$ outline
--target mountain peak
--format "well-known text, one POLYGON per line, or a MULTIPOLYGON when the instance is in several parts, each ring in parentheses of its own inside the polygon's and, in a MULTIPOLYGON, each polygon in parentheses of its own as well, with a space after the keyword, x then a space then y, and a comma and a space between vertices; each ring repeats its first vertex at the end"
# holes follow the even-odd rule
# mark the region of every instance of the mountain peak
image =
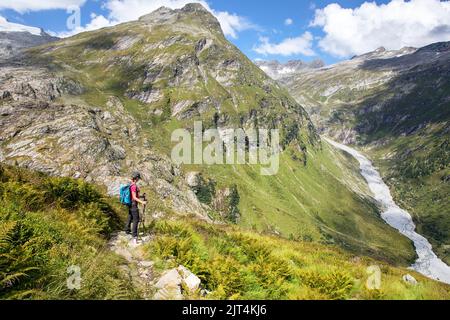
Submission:
POLYGON ((427 46, 423 47, 418 50, 418 52, 433 52, 435 53, 446 52, 450 51, 450 41, 448 42, 440 42, 431 44, 427 46))
POLYGON ((353 60, 365 60, 384 59, 388 59, 398 57, 405 55, 410 54, 416 51, 418 49, 411 47, 404 47, 400 49, 396 50, 387 50, 387 49, 383 47, 379 47, 379 48, 373 51, 360 55, 355 56, 350 59, 353 60))
POLYGON ((165 18, 169 18, 181 13, 181 14, 198 13, 207 14, 213 16, 211 12, 207 10, 204 6, 199 3, 187 3, 183 8, 179 9, 172 9, 168 7, 163 6, 148 14, 141 16, 138 20, 149 20, 165 18))
POLYGON ((187 3, 181 10, 181 11, 186 12, 197 12, 201 11, 206 13, 210 13, 202 4, 198 3, 187 3))
POLYGON ((156 10, 144 15, 139 18, 139 21, 149 22, 153 21, 158 22, 160 22, 168 20, 173 17, 174 17, 174 10, 164 6, 162 6, 156 10))
POLYGON ((139 18, 139 21, 146 23, 155 24, 175 24, 183 19, 188 18, 195 23, 200 26, 216 31, 220 30, 222 32, 221 26, 219 22, 215 16, 202 5, 198 3, 190 3, 179 9, 172 9, 164 6, 154 11, 139 18))

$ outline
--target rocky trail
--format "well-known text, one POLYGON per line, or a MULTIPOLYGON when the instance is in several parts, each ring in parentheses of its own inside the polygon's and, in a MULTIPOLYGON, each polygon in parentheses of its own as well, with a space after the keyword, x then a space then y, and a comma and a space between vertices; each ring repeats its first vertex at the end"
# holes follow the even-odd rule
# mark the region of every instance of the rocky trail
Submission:
POLYGON ((140 244, 134 244, 131 235, 127 235, 125 232, 121 232, 114 235, 109 242, 108 245, 110 249, 121 257, 125 258, 126 264, 121 266, 122 270, 133 280, 133 284, 142 292, 144 299, 152 299, 153 295, 155 280, 155 276, 153 268, 154 263, 153 261, 145 260, 144 255, 143 246, 151 241, 152 237, 148 235, 140 237, 140 244))
MULTIPOLYGON (((119 232, 112 237, 107 246, 114 252, 125 259, 126 263, 120 267, 129 277, 133 282, 133 284, 141 294, 143 299, 148 300, 183 300, 201 293, 200 289, 201 280, 189 270, 183 266, 164 271, 160 276, 154 267, 155 261, 145 260, 145 246, 155 239, 151 234, 145 232, 140 234, 138 243, 136 245, 131 236, 123 232, 119 232)), ((207 293, 203 289, 202 293, 207 293)))

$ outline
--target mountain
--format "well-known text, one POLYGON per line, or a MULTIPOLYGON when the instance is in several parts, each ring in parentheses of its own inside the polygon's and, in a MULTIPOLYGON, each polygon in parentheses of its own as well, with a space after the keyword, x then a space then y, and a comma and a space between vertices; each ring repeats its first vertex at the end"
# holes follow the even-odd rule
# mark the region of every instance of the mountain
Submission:
POLYGON ((450 252, 448 246, 450 234, 450 214, 448 200, 450 189, 449 169, 450 149, 449 144, 450 116, 450 42, 441 42, 417 49, 413 48, 405 48, 395 51, 388 51, 383 48, 325 68, 298 73, 280 80, 290 92, 306 109, 320 132, 348 144, 356 144, 366 151, 380 168, 383 176, 393 190, 396 201, 413 213, 419 232, 430 240, 438 253, 446 262, 450 264, 450 252))
POLYGON ((320 138, 306 111, 283 87, 269 77, 225 38, 217 19, 199 4, 189 4, 175 11, 163 7, 135 21, 78 35, 29 49, 20 58, 1 64, 0 81, 0 158, 2 162, 58 176, 78 178, 102 186, 111 195, 116 195, 120 184, 126 181, 132 171, 139 169, 144 177, 145 190, 154 203, 156 213, 165 209, 183 216, 195 215, 203 220, 238 224, 244 228, 292 239, 340 246, 356 254, 368 255, 396 264, 407 265, 414 261, 415 253, 411 242, 387 225, 379 216, 380 211, 359 171, 357 161, 338 152, 320 138), (218 128, 220 132, 234 128, 280 129, 281 150, 279 172, 274 176, 261 176, 260 165, 176 165, 170 158, 172 147, 171 136, 174 129, 187 128, 192 134, 195 121, 203 120, 203 128, 218 128))
POLYGON ((44 32, 42 29, 9 22, 4 18, 0 16, 0 61, 3 59, 10 58, 23 50, 23 49, 44 44, 49 42, 58 40, 58 37, 53 37, 44 32))
POLYGON ((34 35, 40 36, 42 32, 42 29, 34 27, 24 25, 10 22, 6 19, 1 16, 0 17, 0 32, 10 33, 13 32, 26 32, 31 34, 34 35))
POLYGON ((322 68, 326 64, 321 60, 315 60, 308 63, 300 60, 292 60, 285 63, 281 63, 275 60, 269 61, 262 60, 258 60, 254 62, 258 66, 266 73, 275 80, 279 80, 284 79, 295 74, 306 70, 322 68))

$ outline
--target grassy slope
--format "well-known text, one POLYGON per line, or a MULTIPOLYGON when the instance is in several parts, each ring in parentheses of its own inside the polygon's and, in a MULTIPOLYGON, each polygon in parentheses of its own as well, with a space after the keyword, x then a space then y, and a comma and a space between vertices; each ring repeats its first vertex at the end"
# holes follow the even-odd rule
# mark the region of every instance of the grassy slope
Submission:
POLYGON ((81 181, 64 178, 50 178, 43 175, 16 168, 0 166, 0 299, 122 299, 139 298, 139 293, 130 285, 130 280, 121 273, 119 266, 124 263, 123 259, 111 253, 106 245, 108 236, 122 225, 123 211, 112 201, 106 198, 92 186, 81 181), (67 269, 73 265, 80 266, 82 274, 82 290, 69 290, 66 285, 67 269))
MULTIPOLYGON (((362 257, 357 257, 331 245, 324 245, 301 241, 291 241, 250 231, 243 231, 240 227, 222 226, 204 223, 194 219, 174 216, 168 212, 163 220, 154 221, 151 226, 154 240, 144 248, 145 254, 156 262, 156 273, 181 264, 189 268, 201 278, 203 287, 212 292, 209 298, 226 299, 450 299, 449 286, 427 279, 406 269, 393 268, 385 263, 362 257), (368 290, 365 286, 368 277, 367 268, 371 265, 381 266, 381 290, 368 290), (411 273, 420 281, 418 286, 409 286, 400 279, 405 273, 411 273)), ((110 233, 120 227, 123 213, 114 199, 106 198, 98 189, 81 181, 65 178, 52 178, 17 168, 0 166, 0 299, 121 299, 140 298, 140 293, 132 287, 130 279, 120 272, 120 266, 126 262, 109 251, 106 242, 110 233), (82 274, 81 290, 69 291, 66 286, 67 268, 72 265, 80 266, 82 274)))
POLYGON ((449 286, 429 280, 417 274, 413 273, 421 283, 414 288, 401 281, 402 275, 411 271, 404 269, 398 269, 365 257, 356 257, 335 247, 307 242, 296 242, 242 230, 238 227, 218 226, 187 219, 175 220, 158 221, 153 224, 154 240, 143 249, 147 252, 147 258, 155 260, 158 270, 176 267, 181 264, 187 267, 200 277, 203 286, 212 293, 207 298, 218 299, 391 299, 448 299, 450 294, 449 286), (367 290, 368 266, 379 266, 381 270, 381 288, 377 290, 367 290))
POLYGON ((281 155, 279 173, 271 178, 259 175, 259 167, 245 166, 216 166, 208 168, 190 167, 189 170, 201 170, 206 177, 211 177, 218 183, 218 187, 229 187, 231 183, 237 185, 240 197, 239 209, 242 215, 240 225, 256 230, 279 234, 292 239, 301 239, 307 241, 327 243, 335 243, 351 251, 362 254, 366 254, 395 263, 409 264, 415 257, 411 243, 382 221, 378 214, 378 210, 367 195, 368 191, 357 170, 358 166, 344 155, 337 153, 324 143, 324 149, 309 153, 309 159, 306 166, 292 159, 287 152, 281 155))

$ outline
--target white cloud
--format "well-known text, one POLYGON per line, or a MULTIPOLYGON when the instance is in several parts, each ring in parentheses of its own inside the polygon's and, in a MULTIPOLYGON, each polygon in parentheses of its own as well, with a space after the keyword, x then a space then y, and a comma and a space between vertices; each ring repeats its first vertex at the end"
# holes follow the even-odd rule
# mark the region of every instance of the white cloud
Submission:
POLYGON ((399 0, 393 0, 386 4, 378 5, 374 2, 366 2, 354 9, 343 8, 339 5, 334 3, 315 11, 315 18, 310 25, 323 28, 325 36, 319 41, 319 45, 323 51, 339 57, 347 57, 353 55, 366 53, 382 46, 390 50, 407 46, 420 47, 439 41, 450 41, 450 1, 428 0, 413 0, 409 1, 399 0))
POLYGON ((87 0, 0 0, 0 9, 11 9, 16 11, 22 13, 29 11, 36 11, 54 9, 66 9, 70 7, 77 6, 82 6, 87 0))
POLYGON ((250 29, 256 29, 258 28, 254 25, 244 17, 239 16, 236 14, 231 14, 227 12, 214 12, 213 12, 219 21, 221 25, 223 31, 225 35, 231 36, 233 38, 237 38, 237 34, 238 32, 250 29))
POLYGON ((83 32, 90 31, 112 26, 118 23, 110 20, 106 18, 102 15, 96 15, 95 13, 91 13, 91 22, 86 25, 87 26, 82 27, 78 27, 73 30, 69 31, 65 31, 57 33, 50 33, 53 35, 62 38, 68 37, 83 32))
POLYGON ((288 18, 287 18, 284 23, 287 27, 288 26, 292 25, 294 21, 292 20, 294 19, 288 18))
POLYGON ((222 11, 217 11, 211 8, 207 2, 203 0, 154 0, 150 1, 146 0, 108 0, 104 5, 110 12, 109 17, 111 21, 124 22, 138 19, 142 15, 149 13, 163 6, 173 9, 178 9, 183 7, 189 3, 200 3, 218 19, 225 34, 225 35, 236 38, 238 33, 244 30, 251 29, 256 29, 256 26, 251 23, 247 19, 236 14, 222 11))
POLYGON ((294 38, 287 38, 277 44, 271 43, 267 37, 261 37, 260 40, 261 43, 253 48, 254 51, 260 54, 265 55, 277 55, 288 56, 292 55, 301 54, 307 56, 314 56, 315 54, 312 48, 313 35, 309 32, 305 32, 302 36, 294 38))

